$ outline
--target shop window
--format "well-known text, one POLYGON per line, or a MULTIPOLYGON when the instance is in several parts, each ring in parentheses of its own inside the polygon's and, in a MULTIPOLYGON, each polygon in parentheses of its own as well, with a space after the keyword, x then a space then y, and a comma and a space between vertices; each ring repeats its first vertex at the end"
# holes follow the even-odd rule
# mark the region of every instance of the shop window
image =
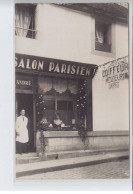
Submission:
POLYGON ((76 108, 77 110, 77 105, 78 85, 78 80, 69 79, 45 77, 39 77, 38 80, 39 87, 38 90, 39 93, 43 93, 43 98, 46 105, 46 108, 44 112, 44 115, 51 124, 53 123, 54 118, 55 114, 59 114, 60 116, 60 118, 64 124, 64 128, 63 126, 62 130, 67 130, 70 128, 72 131, 72 126, 77 123, 77 113, 76 108))
POLYGON ((111 40, 110 34, 110 30, 111 24, 105 23, 101 21, 100 22, 96 20, 95 23, 95 50, 106 52, 111 52, 111 44, 110 40, 111 40))
POLYGON ((18 36, 26 37, 34 39, 35 37, 36 32, 35 27, 35 7, 32 6, 27 4, 28 5, 16 5, 15 8, 15 35, 18 36))

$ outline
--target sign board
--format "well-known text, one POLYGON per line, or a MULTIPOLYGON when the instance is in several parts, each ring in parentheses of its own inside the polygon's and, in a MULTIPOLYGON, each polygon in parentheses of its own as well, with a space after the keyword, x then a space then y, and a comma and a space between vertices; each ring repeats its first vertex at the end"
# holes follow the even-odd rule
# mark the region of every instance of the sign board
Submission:
POLYGON ((129 69, 128 56, 126 56, 112 61, 110 61, 102 65, 103 69, 102 72, 102 76, 105 80, 105 81, 108 85, 109 89, 118 88, 121 81, 129 78, 129 69))
POLYGON ((97 68, 97 67, 98 66, 89 64, 74 62, 70 61, 66 61, 57 59, 48 58, 33 56, 28 55, 16 54, 15 57, 15 66, 16 70, 26 71, 29 72, 33 73, 36 72, 40 73, 40 72, 44 73, 48 73, 61 74, 78 76, 92 78, 94 75, 97 68))
POLYGON ((23 76, 24 77, 18 76, 16 78, 16 89, 30 90, 32 90, 33 82, 32 78, 25 77, 23 76))

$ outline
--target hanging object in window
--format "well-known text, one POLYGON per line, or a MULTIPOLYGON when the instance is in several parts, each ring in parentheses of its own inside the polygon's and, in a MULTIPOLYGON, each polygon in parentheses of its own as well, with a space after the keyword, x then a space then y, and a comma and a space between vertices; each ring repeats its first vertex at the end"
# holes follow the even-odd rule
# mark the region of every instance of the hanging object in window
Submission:
POLYGON ((106 52, 110 52, 111 50, 111 43, 110 45, 111 37, 109 36, 110 34, 110 24, 105 23, 101 21, 99 23, 99 21, 97 22, 96 20, 95 27, 95 50, 103 51, 106 52))
POLYGON ((100 29, 96 29, 96 41, 100 43, 104 43, 104 35, 103 30, 99 28, 100 29))

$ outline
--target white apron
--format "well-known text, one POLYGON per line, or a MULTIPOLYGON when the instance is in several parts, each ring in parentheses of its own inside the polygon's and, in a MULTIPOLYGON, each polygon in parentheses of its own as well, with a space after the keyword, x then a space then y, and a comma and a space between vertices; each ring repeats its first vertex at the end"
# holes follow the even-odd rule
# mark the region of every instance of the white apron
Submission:
POLYGON ((27 127, 28 121, 27 117, 21 115, 21 116, 18 117, 16 121, 16 132, 20 134, 18 135, 16 135, 16 141, 20 142, 21 143, 27 143, 29 140, 28 131, 27 127))

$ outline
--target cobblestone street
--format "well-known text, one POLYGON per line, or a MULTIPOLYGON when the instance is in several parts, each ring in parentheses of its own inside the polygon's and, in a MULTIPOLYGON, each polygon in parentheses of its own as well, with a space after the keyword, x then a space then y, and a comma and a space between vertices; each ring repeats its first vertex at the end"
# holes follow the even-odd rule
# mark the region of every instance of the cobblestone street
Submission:
POLYGON ((18 179, 118 179, 129 178, 129 160, 125 160, 121 161, 111 162, 94 165, 70 169, 57 171, 44 173, 42 174, 38 174, 30 176, 21 177, 18 179))

